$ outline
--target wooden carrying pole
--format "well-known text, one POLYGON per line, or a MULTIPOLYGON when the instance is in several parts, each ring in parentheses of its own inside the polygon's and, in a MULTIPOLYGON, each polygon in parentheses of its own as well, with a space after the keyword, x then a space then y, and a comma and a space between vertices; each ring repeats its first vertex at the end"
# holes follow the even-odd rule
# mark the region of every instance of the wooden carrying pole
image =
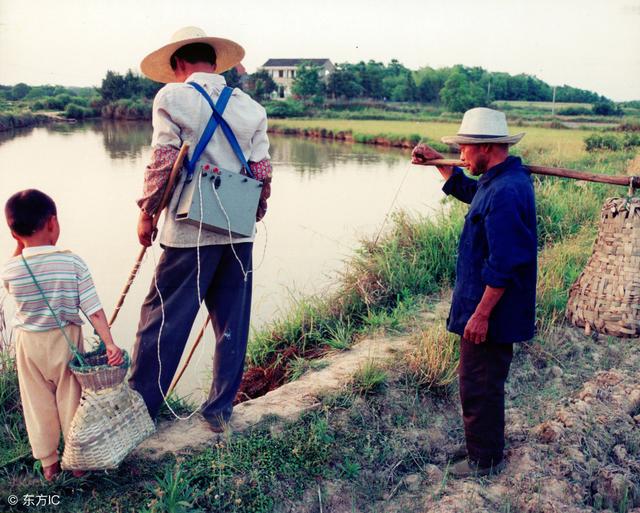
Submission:
MULTIPOLYGON (((152 239, 155 238, 155 232, 161 213, 167 205, 171 196, 177 177, 182 167, 184 159, 189 149, 189 145, 185 143, 182 146, 172 168, 158 208, 154 214, 152 220, 152 239)), ((112 315, 109 321, 109 326, 113 325, 122 306, 130 288, 138 272, 147 249, 144 245, 140 251, 133 268, 131 272, 112 315)))
MULTIPOLYGON (((593 182, 606 183, 615 185, 640 187, 640 177, 634 176, 613 176, 601 174, 591 173, 564 168, 550 167, 531 165, 525 165, 532 173, 536 174, 574 179, 593 182)), ((465 167, 464 163, 460 160, 448 159, 431 159, 420 163, 420 165, 437 165, 465 167)))

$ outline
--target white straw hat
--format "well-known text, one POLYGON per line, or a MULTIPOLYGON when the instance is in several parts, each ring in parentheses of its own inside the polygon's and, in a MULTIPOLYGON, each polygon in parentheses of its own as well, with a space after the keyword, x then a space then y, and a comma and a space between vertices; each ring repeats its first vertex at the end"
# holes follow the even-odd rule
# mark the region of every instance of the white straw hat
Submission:
POLYGON ((504 113, 492 109, 481 107, 477 107, 469 110, 465 112, 459 129, 457 135, 442 137, 442 142, 449 144, 485 144, 490 143, 515 144, 520 141, 525 134, 521 133, 510 136, 508 132, 506 117, 504 113))
POLYGON ((208 37, 204 31, 197 27, 184 27, 175 32, 171 38, 171 42, 146 56, 141 62, 140 67, 143 74, 152 80, 163 83, 176 82, 178 81, 170 65, 170 58, 180 47, 193 43, 206 43, 214 48, 216 55, 216 72, 221 73, 231 68, 240 62, 245 54, 243 47, 233 41, 224 38, 208 37))

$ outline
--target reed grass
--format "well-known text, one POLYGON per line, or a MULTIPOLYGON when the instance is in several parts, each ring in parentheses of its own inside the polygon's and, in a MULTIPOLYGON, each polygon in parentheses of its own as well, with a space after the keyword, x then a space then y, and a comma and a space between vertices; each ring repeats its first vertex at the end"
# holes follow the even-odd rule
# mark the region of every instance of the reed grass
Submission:
POLYGON ((443 324, 435 324, 413 336, 415 347, 403 356, 407 371, 414 383, 423 388, 432 389, 444 389, 456 381, 459 358, 459 337, 448 332, 443 324))

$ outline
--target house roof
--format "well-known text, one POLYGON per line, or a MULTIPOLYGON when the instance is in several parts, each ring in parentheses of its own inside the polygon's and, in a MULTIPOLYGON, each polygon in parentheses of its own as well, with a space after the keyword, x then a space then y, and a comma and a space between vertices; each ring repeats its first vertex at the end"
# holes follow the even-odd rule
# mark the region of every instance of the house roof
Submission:
POLYGON ((293 67, 297 66, 303 62, 308 62, 314 65, 323 66, 327 62, 331 61, 327 58, 316 59, 302 58, 271 58, 266 61, 263 65, 263 67, 293 67))

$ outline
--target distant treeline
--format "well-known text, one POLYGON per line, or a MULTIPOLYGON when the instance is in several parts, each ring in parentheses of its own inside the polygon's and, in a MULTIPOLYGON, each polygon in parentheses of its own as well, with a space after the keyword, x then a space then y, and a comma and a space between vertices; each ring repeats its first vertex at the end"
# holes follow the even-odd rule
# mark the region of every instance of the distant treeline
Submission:
MULTIPOLYGON (((491 72, 479 67, 456 66, 440 68, 424 67, 413 71, 394 59, 387 64, 371 60, 367 62, 338 64, 325 81, 320 78, 319 69, 304 62, 297 68, 292 88, 293 101, 268 103, 269 115, 282 116, 306 115, 315 106, 329 108, 338 112, 368 102, 402 102, 408 104, 430 104, 441 111, 462 112, 474 106, 490 105, 495 101, 551 101, 554 97, 554 87, 534 76, 525 74, 513 75, 501 72, 491 72)), ((99 87, 31 86, 21 83, 11 86, 0 85, 0 111, 39 111, 46 110, 63 111, 67 117, 78 119, 100 116, 117 119, 147 119, 151 117, 152 99, 163 84, 154 82, 130 70, 124 74, 108 70, 99 87)), ((559 103, 586 103, 594 105, 592 110, 586 110, 582 107, 572 107, 561 114, 574 115, 593 113, 601 115, 621 115, 623 109, 607 98, 592 91, 564 85, 555 87, 555 101, 559 103)), ((252 74, 240 76, 235 68, 223 73, 229 86, 241 88, 260 101, 267 101, 279 95, 278 87, 267 71, 259 70, 252 74)))

